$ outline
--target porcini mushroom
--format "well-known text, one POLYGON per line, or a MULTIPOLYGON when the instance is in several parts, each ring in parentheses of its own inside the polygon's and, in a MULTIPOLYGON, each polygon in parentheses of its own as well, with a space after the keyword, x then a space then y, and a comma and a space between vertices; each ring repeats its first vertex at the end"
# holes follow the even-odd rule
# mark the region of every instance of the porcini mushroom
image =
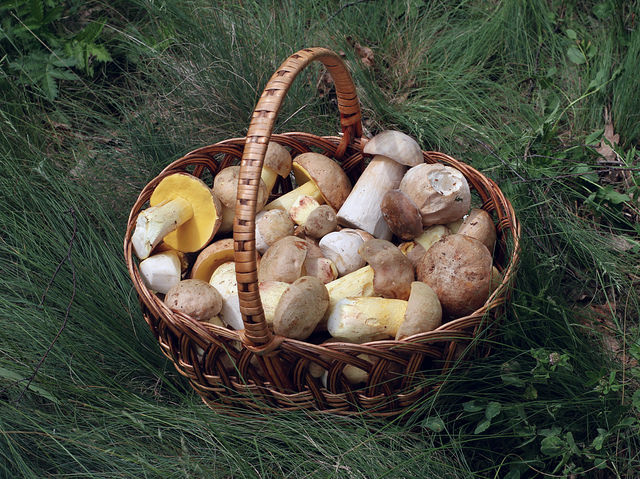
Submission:
POLYGON ((261 173, 261 178, 264 182, 266 187, 267 196, 271 193, 273 189, 278 176, 280 176, 284 178, 288 176, 292 167, 292 160, 291 155, 285 147, 274 141, 270 141, 268 145, 263 163, 263 167, 261 173))
POLYGON ((269 247, 277 241, 287 236, 292 236, 294 232, 294 224, 288 213, 282 210, 276 209, 275 210, 261 211, 256 215, 255 221, 256 229, 255 238, 257 251, 261 254, 265 253, 269 247))
POLYGON ((437 328, 442 323, 442 309, 438 297, 431 287, 425 283, 418 281, 411 283, 411 292, 408 301, 403 321, 396 332, 395 339, 399 340, 415 334, 431 331, 437 328))
POLYGON ((208 186, 201 179, 186 173, 174 173, 163 178, 154 189, 149 201, 150 207, 139 214, 136 221, 136 226, 131 238, 132 245, 139 259, 146 259, 154 247, 163 241, 173 249, 184 252, 195 252, 205 246, 215 235, 221 223, 221 204, 208 186))
POLYGON ((266 324, 272 327, 273 323, 273 320, 277 306, 283 294, 289 287, 289 283, 278 281, 266 281, 258 283, 259 291, 260 296, 266 324))
POLYGON ((181 312, 199 321, 208 321, 217 316, 222 307, 222 297, 215 287, 204 281, 197 279, 185 279, 174 285, 167 293, 165 297, 164 302, 170 309, 181 312))
POLYGON ((342 230, 331 232, 320 239, 319 246, 324 256, 332 261, 335 265, 338 271, 339 276, 343 276, 365 266, 365 261, 358 252, 359 249, 364 242, 360 234, 349 231, 342 230))
POLYGON ((224 324, 236 330, 244 329, 244 325, 240 311, 237 285, 235 268, 235 264, 232 260, 219 266, 213 273, 208 283, 217 289, 222 298, 222 307, 219 315, 224 324))
POLYGON ((261 260, 258 270, 258 281, 279 281, 291 283, 303 275, 303 267, 307 252, 308 246, 304 240, 294 236, 286 236, 273 244, 265 253, 261 260))
POLYGON ((190 275, 191 279, 197 279, 205 281, 209 281, 214 271, 222 264, 234 260, 234 244, 232 238, 226 238, 217 241, 208 246, 199 253, 192 267, 190 275))
POLYGON ((304 234, 313 238, 318 239, 337 229, 337 218, 334 209, 329 205, 325 204, 321 205, 310 196, 303 195, 296 199, 289 211, 291 219, 297 224, 303 227, 304 234))
POLYGON ((329 297, 325 285, 317 278, 310 276, 303 276, 291 284, 281 297, 275 312, 273 323, 274 333, 290 338, 304 340, 311 335, 324 315, 329 303, 329 297))
POLYGON ((413 167, 408 170, 400 183, 399 189, 407 195, 415 204, 421 213, 423 225, 427 227, 433 225, 453 222, 463 217, 468 211, 470 207, 471 195, 467 180, 460 171, 452 167, 440 164, 428 164, 424 163, 413 167))
POLYGON ((458 230, 458 233, 478 239, 486 246, 488 250, 492 253, 494 248, 497 236, 495 226, 491 217, 487 211, 474 207, 464 219, 458 230))
POLYGON ((441 225, 435 225, 426 229, 417 237, 412 241, 406 242, 399 245, 400 252, 404 253, 415 267, 427 250, 436 242, 449 233, 448 227, 441 225))
POLYGON ((337 216, 339 224, 364 230, 376 237, 382 239, 391 239, 392 234, 383 217, 380 208, 382 199, 387 191, 397 189, 408 166, 415 166, 423 162, 422 153, 417 143, 409 136, 401 132, 388 130, 377 135, 368 142, 362 152, 374 156, 361 175, 354 186, 349 196, 338 211, 337 216))
POLYGON ((380 206, 382 215, 391 232, 399 238, 403 240, 410 240, 420 235, 423 230, 422 217, 415 203, 411 200, 399 189, 395 189, 387 191, 383 198, 380 206))
POLYGON ((444 313, 453 318, 460 317, 469 314, 478 309, 485 303, 490 294, 492 270, 492 257, 485 245, 477 239, 460 234, 452 234, 444 237, 429 248, 417 266, 416 271, 418 280, 426 283, 435 291, 440 301, 444 313))
POLYGON ((310 152, 296 156, 293 161, 293 168, 296 182, 299 186, 293 190, 279 197, 265 206, 265 210, 278 209, 289 211, 292 205, 297 198, 304 195, 311 197, 321 204, 325 203, 330 205, 337 211, 344 202, 351 190, 351 184, 349 179, 338 163, 326 156, 318 153, 310 152))
POLYGON ((175 251, 166 251, 148 257, 140 262, 139 268, 140 274, 144 284, 151 290, 165 295, 170 289, 181 280, 181 264, 178 255, 175 251))
POLYGON ((361 256, 374 270, 373 288, 375 294, 382 296, 386 298, 407 300, 409 296, 412 282, 414 281, 414 271, 413 266, 407 257, 392 243, 388 241, 374 238, 363 243, 359 251, 361 256))
POLYGON ((395 337, 400 326, 404 319, 404 315, 407 308, 407 301, 402 300, 377 297, 350 297, 339 300, 327 319, 327 331, 334 337, 349 342, 360 343, 395 337))
MULTIPOLYGON (((232 231, 235 212, 236 201, 238 181, 240 168, 238 164, 233 166, 229 166, 221 170, 215 177, 213 191, 222 204, 222 209, 221 216, 222 218, 219 230, 226 233, 232 231)), ((256 213, 262 210, 268 199, 267 187, 261 178, 259 181, 257 201, 255 207, 256 213)))

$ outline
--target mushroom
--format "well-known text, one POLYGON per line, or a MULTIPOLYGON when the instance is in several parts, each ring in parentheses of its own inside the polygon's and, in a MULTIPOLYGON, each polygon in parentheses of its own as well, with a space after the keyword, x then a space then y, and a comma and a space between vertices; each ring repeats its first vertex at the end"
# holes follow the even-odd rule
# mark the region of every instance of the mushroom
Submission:
POLYGON ((294 224, 289 215, 284 210, 274 209, 276 210, 261 211, 257 214, 255 219, 256 231, 255 237, 256 245, 256 249, 260 254, 264 254, 271 245, 284 237, 293 235, 294 231, 294 224))
POLYGON ((405 254, 414 266, 415 267, 427 250, 436 242, 449 233, 449 231, 447 227, 443 225, 434 225, 424 230, 421 235, 417 237, 412 241, 403 243, 399 245, 400 251, 405 254))
POLYGON ((422 216, 422 222, 425 227, 433 225, 453 222, 463 217, 469 211, 471 198, 468 182, 460 171, 452 167, 439 164, 429 164, 423 163, 408 170, 400 183, 399 189, 407 195, 415 204, 422 216))
POLYGON ((222 307, 222 297, 215 287, 204 281, 197 279, 185 279, 174 285, 166 294, 164 302, 170 309, 181 312, 199 321, 208 321, 217 316, 222 307))
POLYGON ((311 197, 321 204, 326 203, 337 211, 344 202, 351 190, 351 184, 349 179, 338 163, 326 156, 318 153, 308 152, 297 156, 293 161, 293 170, 298 187, 274 200, 265 206, 265 210, 278 209, 289 211, 295 200, 300 196, 306 195, 311 197))
POLYGON ((166 251, 149 257, 140 262, 139 268, 140 274, 144 284, 151 290, 165 295, 171 288, 181 280, 181 266, 178 254, 174 251, 166 251))
POLYGON ((322 251, 318 245, 314 241, 307 238, 305 240, 307 244, 307 254, 303 264, 305 275, 313 276, 319 279, 325 284, 335 280, 338 276, 338 271, 334 263, 329 259, 324 256, 322 251))
POLYGON ((418 264, 416 269, 418 280, 425 282, 436 292, 445 314, 454 318, 460 317, 471 313, 481 307, 487 299, 490 293, 492 269, 492 256, 480 240, 460 234, 452 234, 444 237, 429 248, 418 264))
POLYGON ((458 233, 478 239, 486 246, 488 250, 492 253, 494 248, 497 236, 496 229, 490 214, 486 211, 478 208, 473 208, 464 219, 458 230, 458 233))
POLYGON ((374 156, 361 175, 354 186, 349 196, 337 213, 338 223, 342 225, 364 230, 376 237, 382 239, 391 239, 392 234, 384 219, 380 208, 383 197, 387 191, 398 188, 401 180, 408 166, 419 165, 423 160, 422 153, 417 143, 409 136, 401 132, 388 130, 381 133, 372 138, 364 147, 363 153, 374 156))
MULTIPOLYGON (((215 177, 213 191, 222 204, 222 211, 221 213, 222 219, 219 230, 224 233, 232 232, 235 212, 238 181, 240 170, 240 165, 234 166, 229 166, 221 170, 215 177)), ((264 181, 261 178, 259 181, 257 201, 255 207, 256 213, 262 210, 268 199, 268 192, 264 181)))
POLYGON ((360 343, 395 337, 400 326, 404 320, 404 315, 407 308, 407 301, 402 300, 377 297, 349 297, 339 300, 327 319, 327 331, 334 337, 349 342, 360 343))
POLYGON ((360 234, 350 231, 341 230, 329 233, 320 240, 319 246, 324 256, 332 261, 335 265, 338 271, 338 276, 343 276, 365 266, 365 261, 358 252, 359 248, 364 242, 360 234))
POLYGON ((281 297, 275 312, 273 320, 274 332, 279 335, 294 339, 304 340, 310 336, 323 316, 329 305, 329 297, 325 285, 317 278, 310 276, 303 276, 291 284, 281 297))
POLYGON ((409 296, 412 282, 414 281, 414 271, 413 266, 407 257, 392 243, 388 241, 374 238, 363 243, 359 251, 361 256, 374 269, 374 277, 373 282, 374 294, 380 295, 386 298, 399 299, 407 300, 409 296))
POLYGON ((442 309, 438 297, 431 287, 425 283, 418 281, 411 283, 411 291, 404 317, 404 320, 396 332, 395 339, 400 340, 406 337, 416 334, 431 331, 441 325, 442 319, 442 309))
POLYGON ((259 291, 260 296, 266 324, 272 327, 273 323, 273 320, 277 306, 283 294, 289 286, 289 283, 278 281, 266 281, 258 283, 259 291))
POLYGON ((237 284, 236 279, 235 264, 232 260, 219 266, 213 273, 208 283, 217 289, 222 298, 222 307, 219 315, 224 324, 236 330, 244 329, 244 325, 240 311, 237 284))
POLYGON ((149 201, 150 207, 139 214, 136 221, 136 226, 131 238, 132 245, 139 259, 146 259, 154 247, 163 241, 173 249, 183 252, 195 252, 202 248, 211 240, 218 230, 221 222, 221 203, 208 187, 201 179, 186 173, 174 173, 163 178, 154 189, 149 201))
POLYGON ((273 244, 265 253, 261 260, 258 270, 258 281, 279 281, 291 283, 303 275, 303 267, 307 252, 308 247, 305 240, 292 236, 286 236, 273 244))
POLYGON ((384 219, 391 232, 399 238, 403 240, 410 240, 420 235, 423 230, 422 217, 415 203, 411 200, 399 189, 389 190, 384 196, 380 208, 384 219))
POLYGON ((271 193, 273 189, 278 176, 280 176, 284 178, 288 176, 292 167, 292 159, 288 150, 277 142, 270 141, 268 145, 263 163, 263 167, 261 173, 261 178, 266 186, 267 196, 271 193))
POLYGON ((337 219, 335 211, 331 206, 326 204, 320 205, 316 200, 309 196, 303 195, 296 199, 289 211, 290 216, 295 223, 303 227, 304 234, 313 238, 318 239, 337 229, 337 219))
POLYGON ((199 253, 192 267, 190 275, 191 279, 197 279, 205 281, 209 281, 214 271, 222 264, 234 260, 234 244, 232 238, 226 238, 217 241, 208 246, 199 253))
POLYGON ((326 284, 326 287, 329 294, 329 306, 324 317, 318 326, 319 330, 326 330, 326 321, 329 315, 339 301, 347 297, 364 297, 373 296, 374 292, 373 286, 374 272, 373 268, 368 265, 326 284))

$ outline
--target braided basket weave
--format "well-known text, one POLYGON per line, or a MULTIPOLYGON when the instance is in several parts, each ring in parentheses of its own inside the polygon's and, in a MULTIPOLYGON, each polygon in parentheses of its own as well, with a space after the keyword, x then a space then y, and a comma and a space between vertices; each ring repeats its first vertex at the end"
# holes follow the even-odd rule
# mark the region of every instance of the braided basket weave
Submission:
MULTIPOLYGON (((437 329, 398 341, 388 340, 359 344, 336 342, 318 344, 276 336, 266 325, 259 294, 255 249, 255 205, 262 166, 268 142, 274 141, 288 148, 293 156, 312 150, 336 159, 354 184, 364 167, 361 116, 356 90, 346 66, 338 55, 324 48, 308 48, 300 51, 288 58, 270 79, 255 109, 246 138, 229 139, 191 152, 169 165, 143 189, 130 214, 124 244, 124 252, 129 272, 141 303, 144 318, 157 338, 163 352, 211 408, 243 405, 260 409, 307 409, 344 414, 366 413, 378 416, 391 416, 401 412, 435 388, 433 379, 453 365, 476 337, 496 332, 495 322, 510 291, 510 286, 518 261, 519 225, 512 207, 495 183, 471 167, 443 153, 423 151, 424 162, 447 164, 461 171, 495 221, 498 235, 493 264, 503 273, 503 281, 481 308, 467 316, 445 323, 437 329), (241 162, 233 235, 239 299, 245 330, 237 331, 198 321, 167 308, 159 297, 145 287, 133 255, 131 240, 137 216, 147 204, 156 185, 167 175, 186 171, 209 182, 222 168, 241 162), (299 132, 272 135, 272 129, 283 99, 296 75, 312 61, 321 61, 332 76, 336 90, 343 135, 325 137, 299 132), (367 372, 366 384, 354 387, 343 374, 348 366, 358 368, 367 372), (324 369, 324 380, 316 373, 324 369)), ((279 194, 292 189, 291 180, 280 181, 279 194)))

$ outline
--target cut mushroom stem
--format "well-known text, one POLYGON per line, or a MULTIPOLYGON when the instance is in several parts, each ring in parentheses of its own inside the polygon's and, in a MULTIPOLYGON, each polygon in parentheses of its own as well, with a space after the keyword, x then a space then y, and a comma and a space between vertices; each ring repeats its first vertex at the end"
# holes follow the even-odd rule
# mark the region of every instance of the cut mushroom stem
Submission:
POLYGON ((148 208, 140 213, 136 222, 136 227, 131 239, 136 255, 141 259, 147 258, 151 252, 163 239, 167 234, 173 231, 193 217, 193 210, 189 202, 181 198, 177 198, 162 205, 148 208))
POLYGON ((332 311, 327 321, 327 330, 332 336, 349 342, 360 343, 395 337, 404 319, 408 301, 376 297, 348 297, 340 300, 332 311))
POLYGON ((329 306, 325 315, 318 327, 319 330, 326 330, 326 321, 334 308, 340 300, 349 297, 368 297, 374 294, 373 284, 374 276, 374 269, 370 266, 366 266, 326 284, 326 287, 329 294, 329 306))
POLYGON ((180 281, 181 277, 181 266, 179 256, 174 250, 161 253, 155 254, 140 262, 139 268, 142 279, 145 285, 151 290, 165 295, 172 287, 180 281))
POLYGON ((207 185, 197 177, 184 173, 177 173, 164 177, 157 185, 150 198, 150 207, 139 214, 136 223, 136 227, 130 239, 136 254, 141 260, 147 258, 155 246, 164 240, 167 245, 176 250, 184 252, 194 252, 205 246, 214 236, 220 225, 221 204, 207 185))
POLYGON ((301 196, 306 196, 310 197, 320 204, 324 204, 324 200, 320 191, 314 182, 307 182, 274 200, 265 206, 264 210, 281 209, 287 211, 289 211, 296 201, 301 196))

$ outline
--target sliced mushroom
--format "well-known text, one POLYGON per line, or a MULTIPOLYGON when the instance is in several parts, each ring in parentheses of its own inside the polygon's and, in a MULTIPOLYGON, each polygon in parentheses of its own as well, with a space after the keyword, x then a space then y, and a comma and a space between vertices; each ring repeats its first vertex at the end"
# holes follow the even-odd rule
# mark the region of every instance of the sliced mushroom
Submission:
POLYGON ((219 229, 221 222, 221 203, 204 182, 197 177, 184 173, 175 173, 162 179, 155 188, 150 198, 150 207, 139 214, 136 221, 136 227, 131 238, 132 245, 137 256, 141 259, 147 258, 156 245, 163 241, 173 249, 184 252, 198 251, 210 241, 219 229))
POLYGON ((140 262, 139 268, 141 277, 147 288, 158 293, 165 294, 176 284, 181 280, 181 266, 179 257, 175 251, 168 251, 161 253, 155 254, 140 262))

